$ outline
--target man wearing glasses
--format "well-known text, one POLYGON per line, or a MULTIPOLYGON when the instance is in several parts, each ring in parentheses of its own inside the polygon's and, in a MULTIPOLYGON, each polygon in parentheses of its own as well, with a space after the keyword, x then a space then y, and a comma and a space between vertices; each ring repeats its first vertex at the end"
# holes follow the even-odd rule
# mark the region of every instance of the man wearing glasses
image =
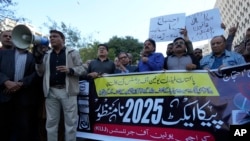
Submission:
POLYGON ((118 62, 117 64, 118 68, 116 68, 115 73, 127 73, 134 72, 138 72, 138 68, 139 67, 130 65, 130 61, 129 56, 127 53, 123 52, 121 52, 118 56, 118 62))
POLYGON ((169 56, 166 57, 164 63, 164 69, 169 70, 192 70, 197 69, 199 68, 199 64, 198 60, 196 60, 192 53, 189 53, 187 46, 188 46, 184 38, 180 37, 179 37, 175 39, 174 38, 173 45, 173 54, 169 56))
POLYGON ((113 74, 115 71, 115 65, 113 61, 109 59, 108 58, 108 46, 105 44, 99 44, 98 47, 98 51, 97 56, 99 57, 91 61, 88 67, 88 78, 92 78, 93 79, 99 77, 103 74, 113 74))

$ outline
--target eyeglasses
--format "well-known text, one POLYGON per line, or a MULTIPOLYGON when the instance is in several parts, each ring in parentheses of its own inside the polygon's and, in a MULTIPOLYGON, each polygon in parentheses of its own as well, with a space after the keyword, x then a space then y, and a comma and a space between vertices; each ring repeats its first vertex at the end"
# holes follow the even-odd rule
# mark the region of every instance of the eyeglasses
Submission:
POLYGON ((124 59, 128 58, 126 57, 128 56, 122 56, 124 57, 119 57, 119 60, 124 59))
POLYGON ((98 48, 98 50, 106 50, 106 48, 98 48))
POLYGON ((179 42, 174 42, 174 45, 184 45, 186 43, 182 41, 179 42))

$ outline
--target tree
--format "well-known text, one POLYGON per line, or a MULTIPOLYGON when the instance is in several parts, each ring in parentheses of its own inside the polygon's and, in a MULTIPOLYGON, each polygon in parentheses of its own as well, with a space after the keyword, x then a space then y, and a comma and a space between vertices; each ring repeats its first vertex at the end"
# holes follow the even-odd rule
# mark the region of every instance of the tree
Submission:
POLYGON ((87 38, 82 38, 81 36, 81 32, 75 27, 69 26, 71 25, 67 25, 63 22, 60 22, 59 24, 48 17, 49 22, 44 23, 43 25, 49 29, 49 30, 54 29, 56 29, 64 33, 66 40, 66 41, 65 45, 71 47, 80 49, 79 48, 87 47, 87 45, 91 42, 93 42, 93 40, 92 36, 88 36, 87 38))
MULTIPOLYGON (((91 60, 97 57, 97 49, 99 42, 93 40, 92 35, 88 36, 87 38, 83 38, 81 37, 81 33, 77 28, 69 26, 62 22, 59 24, 48 17, 49 22, 45 23, 44 22, 44 26, 51 30, 52 29, 56 29, 63 32, 65 36, 66 40, 66 46, 77 48, 78 48, 83 62, 86 62, 87 60, 91 60)), ((115 36, 110 39, 108 43, 106 43, 109 47, 109 53, 108 58, 112 60, 121 52, 127 52, 132 54, 133 56, 133 63, 135 63, 140 57, 140 52, 143 48, 143 43, 139 43, 139 41, 130 36, 126 36, 125 38, 119 38, 115 36)))
POLYGON ((134 38, 130 36, 126 36, 125 38, 118 38, 117 36, 113 36, 109 41, 108 44, 109 48, 114 51, 114 57, 112 57, 113 60, 115 56, 117 56, 120 52, 124 52, 131 53, 133 56, 133 62, 131 63, 135 64, 137 59, 138 61, 140 58, 140 53, 143 48, 143 43, 141 43, 137 40, 139 39, 134 39, 134 38))
POLYGON ((83 62, 86 62, 87 60, 91 60, 97 57, 97 52, 98 48, 97 47, 99 43, 100 42, 95 42, 92 44, 87 45, 87 47, 79 49, 79 52, 83 62))
POLYGON ((16 22, 22 22, 27 21, 25 22, 29 21, 25 18, 23 17, 16 17, 15 15, 16 11, 13 9, 12 8, 16 6, 19 3, 14 2, 11 0, 0 0, 0 21, 1 21, 7 18, 12 20, 16 22))
MULTIPOLYGON (((143 48, 143 43, 138 42, 138 40, 133 38, 134 37, 127 36, 124 38, 120 38, 116 36, 114 36, 109 40, 107 44, 109 48, 109 51, 108 58, 112 60, 121 52, 125 52, 132 53, 133 57, 133 64, 137 63, 136 62, 136 60, 139 60, 140 56, 140 52, 143 48)), ((99 42, 95 42, 92 44, 90 44, 85 48, 80 49, 79 51, 83 61, 84 62, 88 61, 86 60, 91 60, 97 57, 98 46, 99 42)))

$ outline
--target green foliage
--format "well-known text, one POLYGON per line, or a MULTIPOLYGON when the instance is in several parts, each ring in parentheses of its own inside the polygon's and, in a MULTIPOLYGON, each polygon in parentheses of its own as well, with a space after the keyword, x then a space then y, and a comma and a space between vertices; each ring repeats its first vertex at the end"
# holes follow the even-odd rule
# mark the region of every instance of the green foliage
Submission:
MULTIPOLYGON (((136 62, 136 60, 139 60, 140 56, 140 52, 143 48, 143 43, 138 42, 138 40, 133 38, 133 37, 128 36, 124 38, 119 38, 116 36, 115 36, 111 38, 108 43, 106 43, 109 47, 109 53, 108 58, 112 60, 121 52, 125 52, 132 53, 133 57, 133 64, 137 63, 136 62)), ((85 62, 88 60, 89 60, 93 59, 97 57, 97 47, 99 43, 100 42, 95 42, 92 44, 90 44, 85 48, 80 49, 79 51, 82 58, 83 62, 85 62)))
POLYGON ((82 38, 81 37, 81 32, 76 28, 69 25, 67 25, 63 22, 59 23, 59 24, 51 19, 51 18, 48 17, 49 22, 44 23, 43 25, 49 29, 49 30, 54 29, 58 30, 64 33, 66 40, 65 45, 70 47, 77 48, 81 48, 86 47, 88 43, 87 41, 91 41, 91 37, 88 38, 90 39, 82 38))
POLYGON ((87 60, 91 60, 97 57, 97 52, 98 48, 97 47, 99 43, 97 42, 92 43, 94 44, 88 44, 87 47, 79 49, 79 52, 83 62, 86 62, 87 60))
MULTIPOLYGON (((63 32, 65 34, 66 40, 66 46, 72 47, 79 48, 79 52, 81 56, 83 62, 86 62, 87 60, 91 60, 97 57, 97 48, 98 44, 101 44, 97 41, 92 42, 92 35, 87 38, 81 38, 81 36, 80 31, 76 28, 69 26, 67 26, 63 21, 59 24, 49 18, 49 22, 44 23, 45 26, 50 29, 56 29, 63 32)), ((143 47, 143 43, 139 43, 138 40, 133 38, 134 37, 127 36, 124 38, 119 38, 115 36, 110 39, 108 43, 106 43, 109 47, 109 53, 108 58, 112 60, 121 52, 125 52, 132 53, 133 57, 133 63, 135 63, 137 59, 138 61, 140 56, 140 51, 141 51, 143 47)))
MULTIPOLYGON (((111 59, 114 59, 120 52, 124 52, 131 53, 133 56, 133 64, 135 64, 137 59, 138 61, 140 57, 140 52, 143 48, 143 43, 141 43, 136 39, 130 36, 126 36, 125 38, 119 38, 116 36, 114 36, 109 40, 108 45, 111 51, 112 49, 113 51, 113 56, 111 56, 111 59)), ((111 53, 110 51, 109 54, 111 53)))

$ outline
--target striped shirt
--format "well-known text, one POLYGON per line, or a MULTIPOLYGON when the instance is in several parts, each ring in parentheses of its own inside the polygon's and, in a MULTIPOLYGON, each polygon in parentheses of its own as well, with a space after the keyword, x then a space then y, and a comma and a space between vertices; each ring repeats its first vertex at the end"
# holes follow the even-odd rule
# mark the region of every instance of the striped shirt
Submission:
POLYGON ((25 69, 26 62, 27 56, 26 52, 21 52, 17 50, 15 52, 15 72, 14 81, 17 82, 23 78, 25 69))

